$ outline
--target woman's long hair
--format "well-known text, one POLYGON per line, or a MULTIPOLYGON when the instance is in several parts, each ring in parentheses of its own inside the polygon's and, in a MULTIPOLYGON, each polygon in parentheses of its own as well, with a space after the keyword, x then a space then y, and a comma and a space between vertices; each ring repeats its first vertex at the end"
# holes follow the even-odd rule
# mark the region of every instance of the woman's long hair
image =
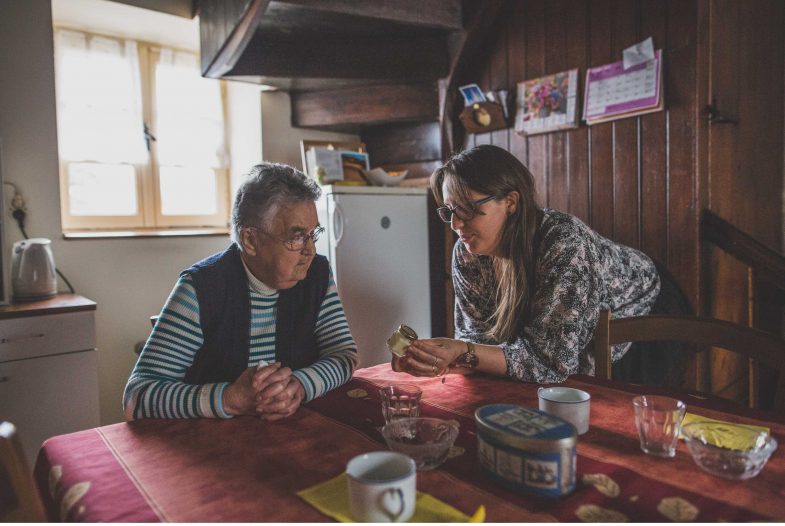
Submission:
POLYGON ((535 263, 537 239, 537 226, 542 213, 536 202, 536 191, 533 175, 517 158, 502 148, 490 145, 480 145, 455 155, 433 173, 430 179, 431 189, 439 206, 443 206, 443 185, 454 199, 453 206, 460 205, 468 210, 472 209, 470 191, 501 198, 516 190, 520 197, 515 211, 508 216, 502 230, 498 248, 498 257, 493 258, 497 287, 496 296, 497 306, 487 335, 499 342, 509 341, 520 334, 530 315, 532 291, 535 281, 535 263))

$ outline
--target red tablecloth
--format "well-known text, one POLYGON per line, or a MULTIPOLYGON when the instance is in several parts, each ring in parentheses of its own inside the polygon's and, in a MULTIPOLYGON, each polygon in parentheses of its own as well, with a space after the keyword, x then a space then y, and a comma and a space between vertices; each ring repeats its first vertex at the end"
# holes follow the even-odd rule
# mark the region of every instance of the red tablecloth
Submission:
MULTIPOLYGON (((578 487, 574 493, 561 499, 536 498, 500 487, 479 471, 473 411, 483 404, 505 402, 537 408, 536 385, 479 375, 469 377, 449 376, 443 385, 439 379, 420 379, 392 372, 387 364, 357 371, 352 382, 306 405, 288 420, 271 424, 250 416, 226 420, 148 420, 107 426, 52 438, 43 445, 34 472, 51 517, 73 521, 284 522, 324 521, 328 519, 296 496, 296 492, 339 474, 353 455, 386 448, 379 432, 382 421, 377 387, 399 381, 418 384, 423 390, 422 415, 452 418, 461 422, 461 432, 449 459, 437 470, 418 473, 418 488, 469 514, 484 503, 488 522, 614 520, 647 521, 740 521, 785 520, 785 452, 777 450, 759 476, 744 482, 727 481, 702 472, 694 463, 682 443, 674 459, 653 458, 640 452, 630 402, 634 394, 659 390, 598 381, 590 377, 573 377, 565 383, 585 390, 592 394, 591 429, 578 441, 578 487)), ((785 420, 762 412, 750 412, 687 396, 688 411, 714 418, 768 426, 781 444, 785 444, 785 420)))

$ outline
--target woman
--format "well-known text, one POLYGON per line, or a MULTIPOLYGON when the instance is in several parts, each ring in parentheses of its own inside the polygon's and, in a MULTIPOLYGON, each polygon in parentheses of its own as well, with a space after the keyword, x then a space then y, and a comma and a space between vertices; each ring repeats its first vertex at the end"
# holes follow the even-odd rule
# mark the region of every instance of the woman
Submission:
MULTIPOLYGON (((454 156, 431 175, 431 188, 439 205, 438 214, 460 236, 453 249, 452 272, 455 294, 455 339, 439 338, 418 340, 408 347, 406 357, 393 359, 393 368, 417 376, 431 376, 475 370, 537 383, 561 382, 574 373, 591 374, 594 367, 589 346, 601 309, 611 308, 614 318, 641 315, 650 311, 658 295, 660 283, 654 262, 642 253, 604 238, 573 216, 536 205, 534 180, 529 170, 505 149, 489 145, 481 145, 454 156)), ((617 361, 628 349, 628 344, 615 347, 612 358, 617 361)))
POLYGON ((265 163, 254 166, 237 192, 232 213, 232 243, 228 249, 203 260, 184 270, 170 295, 128 381, 123 400, 126 419, 207 417, 228 418, 236 415, 256 414, 269 421, 290 417, 302 404, 348 381, 357 363, 356 350, 328 263, 323 256, 316 255, 315 242, 323 230, 318 221, 315 203, 321 193, 319 187, 302 172, 281 164, 265 163))

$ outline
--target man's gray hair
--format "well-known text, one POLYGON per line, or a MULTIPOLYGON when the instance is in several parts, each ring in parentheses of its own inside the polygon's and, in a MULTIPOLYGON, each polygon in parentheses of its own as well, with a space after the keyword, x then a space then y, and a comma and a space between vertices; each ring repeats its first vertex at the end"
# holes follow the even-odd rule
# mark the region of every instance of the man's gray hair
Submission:
POLYGON ((232 213, 232 240, 241 246, 240 230, 245 227, 257 227, 269 228, 271 219, 281 206, 305 202, 314 202, 321 196, 321 190, 314 180, 295 168, 282 164, 265 162, 251 168, 236 193, 232 213))

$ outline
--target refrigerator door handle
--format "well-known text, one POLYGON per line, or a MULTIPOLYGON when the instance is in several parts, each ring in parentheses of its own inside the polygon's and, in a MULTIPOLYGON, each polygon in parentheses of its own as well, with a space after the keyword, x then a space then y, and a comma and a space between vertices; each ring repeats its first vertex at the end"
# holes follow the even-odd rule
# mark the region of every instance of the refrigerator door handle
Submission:
POLYGON ((344 228, 344 215, 340 206, 337 202, 335 205, 333 216, 333 230, 335 243, 336 247, 340 242, 343 236, 344 228))

